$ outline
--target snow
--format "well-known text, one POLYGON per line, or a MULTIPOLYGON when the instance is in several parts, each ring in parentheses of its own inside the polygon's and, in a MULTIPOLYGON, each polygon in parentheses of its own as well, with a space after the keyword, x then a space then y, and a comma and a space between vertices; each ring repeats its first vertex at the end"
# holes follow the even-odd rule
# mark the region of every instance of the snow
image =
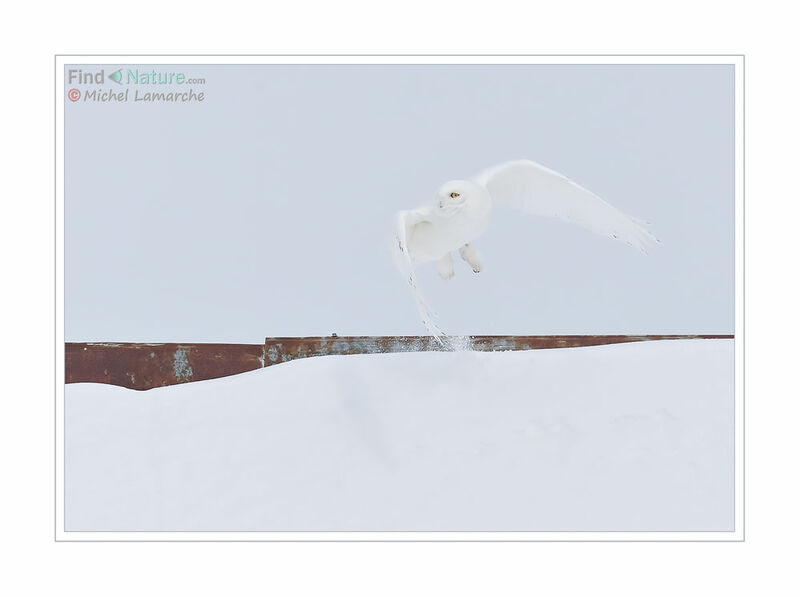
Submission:
POLYGON ((733 340, 680 340, 552 350, 494 353, 455 352, 338 356, 304 359, 236 376, 139 392, 100 384, 68 384, 65 393, 65 522, 67 531, 725 531, 734 529, 733 340))

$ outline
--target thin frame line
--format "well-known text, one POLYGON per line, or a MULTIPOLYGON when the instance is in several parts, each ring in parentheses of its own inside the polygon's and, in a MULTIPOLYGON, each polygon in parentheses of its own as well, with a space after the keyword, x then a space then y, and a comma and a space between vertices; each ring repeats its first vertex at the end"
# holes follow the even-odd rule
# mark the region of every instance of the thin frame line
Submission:
POLYGON ((174 56, 183 57, 191 56, 202 57, 234 57, 238 56, 259 57, 347 57, 479 57, 501 57, 505 56, 522 57, 585 57, 589 56, 600 57, 669 57, 673 56, 680 57, 740 57, 744 59, 745 54, 675 54, 671 53, 661 54, 511 54, 507 53, 495 54, 363 54, 321 54, 317 53, 307 54, 182 54, 137 54, 133 53, 115 54, 71 54, 55 54, 56 57, 91 56, 113 57, 120 56, 139 56, 158 57, 165 56, 170 57, 174 56))

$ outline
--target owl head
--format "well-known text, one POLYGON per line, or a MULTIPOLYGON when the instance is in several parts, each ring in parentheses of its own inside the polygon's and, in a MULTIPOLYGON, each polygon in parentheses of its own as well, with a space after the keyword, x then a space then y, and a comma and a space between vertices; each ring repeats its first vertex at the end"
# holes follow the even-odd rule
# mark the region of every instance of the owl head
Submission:
POLYGON ((464 206, 483 199, 486 194, 486 190, 481 186, 471 181, 461 180, 453 180, 442 185, 437 191, 434 197, 434 203, 436 208, 446 214, 458 211, 464 206))

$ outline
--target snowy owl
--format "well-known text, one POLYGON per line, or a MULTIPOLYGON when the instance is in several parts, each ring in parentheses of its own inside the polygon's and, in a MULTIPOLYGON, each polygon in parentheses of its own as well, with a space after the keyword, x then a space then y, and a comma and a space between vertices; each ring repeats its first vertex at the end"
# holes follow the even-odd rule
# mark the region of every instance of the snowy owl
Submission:
POLYGON ((622 241, 646 253, 647 248, 657 241, 643 226, 644 222, 623 213, 594 194, 558 173, 532 161, 520 160, 506 163, 487 169, 471 180, 453 180, 439 187, 430 205, 397 213, 392 246, 396 263, 411 287, 422 320, 429 332, 438 339, 444 334, 437 326, 418 286, 414 269, 416 264, 435 261, 439 276, 447 280, 454 275, 453 251, 457 251, 476 274, 482 270, 481 257, 473 242, 487 230, 493 207, 497 205, 513 207, 534 215, 559 217, 599 234, 622 241))

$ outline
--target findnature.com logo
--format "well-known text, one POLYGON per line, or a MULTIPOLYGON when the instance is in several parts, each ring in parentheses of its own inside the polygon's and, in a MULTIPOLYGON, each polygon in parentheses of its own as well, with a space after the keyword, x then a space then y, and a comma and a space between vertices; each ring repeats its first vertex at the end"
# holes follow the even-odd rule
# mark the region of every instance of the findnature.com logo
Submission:
POLYGON ((72 103, 81 100, 85 102, 174 102, 179 103, 205 100, 205 93, 185 86, 190 85, 205 85, 205 78, 189 77, 183 72, 156 70, 145 71, 121 68, 107 74, 103 68, 98 71, 84 71, 80 69, 69 69, 67 73, 67 85, 101 86, 111 81, 118 86, 130 86, 124 90, 111 88, 93 88, 82 90, 72 86, 67 93, 67 97, 72 103), (178 90, 170 90, 166 91, 152 90, 153 86, 184 86, 178 90), (149 89, 141 89, 137 86, 147 86, 149 89))

